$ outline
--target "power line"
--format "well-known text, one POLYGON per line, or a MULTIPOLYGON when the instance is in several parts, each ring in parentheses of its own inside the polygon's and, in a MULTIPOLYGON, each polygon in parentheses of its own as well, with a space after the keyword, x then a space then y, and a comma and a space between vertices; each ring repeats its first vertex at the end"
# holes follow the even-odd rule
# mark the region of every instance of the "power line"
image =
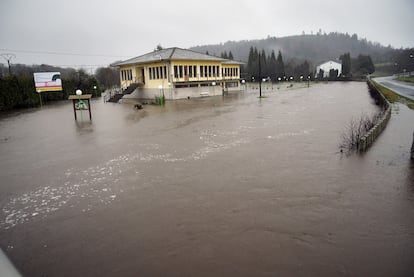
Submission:
POLYGON ((10 49, 0 48, 0 51, 5 51, 14 52, 25 53, 38 54, 57 55, 76 56, 88 56, 93 57, 91 56, 98 57, 112 57, 125 58, 129 56, 117 55, 95 54, 86 54, 76 53, 62 52, 42 51, 25 50, 17 49, 10 49))

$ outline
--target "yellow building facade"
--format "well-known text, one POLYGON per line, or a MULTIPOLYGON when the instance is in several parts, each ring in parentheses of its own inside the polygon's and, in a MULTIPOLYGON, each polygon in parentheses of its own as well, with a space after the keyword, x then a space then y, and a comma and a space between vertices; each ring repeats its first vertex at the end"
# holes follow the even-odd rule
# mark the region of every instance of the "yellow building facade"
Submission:
POLYGON ((176 99, 214 95, 219 95, 225 92, 240 90, 240 67, 242 63, 239 62, 203 54, 189 50, 178 48, 169 48, 150 53, 114 64, 119 67, 120 71, 121 89, 126 90, 130 87, 134 87, 134 93, 128 98, 152 98, 161 94, 167 99, 176 99))

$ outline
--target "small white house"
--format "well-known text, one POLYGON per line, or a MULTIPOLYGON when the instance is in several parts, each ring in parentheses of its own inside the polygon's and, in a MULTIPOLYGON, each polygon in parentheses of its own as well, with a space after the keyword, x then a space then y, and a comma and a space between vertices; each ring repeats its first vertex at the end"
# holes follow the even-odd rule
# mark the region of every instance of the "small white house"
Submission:
POLYGON ((319 75, 320 69, 322 69, 324 73, 323 72, 323 77, 325 78, 329 77, 329 74, 331 69, 336 70, 338 70, 338 75, 336 76, 340 76, 342 67, 342 65, 341 63, 330 60, 321 64, 316 67, 316 73, 315 77, 318 77, 319 75))

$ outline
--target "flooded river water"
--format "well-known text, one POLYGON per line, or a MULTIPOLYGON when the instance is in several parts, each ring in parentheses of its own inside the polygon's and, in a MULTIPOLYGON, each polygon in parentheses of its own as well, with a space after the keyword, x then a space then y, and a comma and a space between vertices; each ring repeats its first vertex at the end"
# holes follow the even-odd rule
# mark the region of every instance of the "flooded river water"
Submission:
POLYGON ((4 115, 0 118, 0 246, 25 276, 392 276, 412 276, 414 269, 414 169, 409 157, 414 127, 413 112, 401 105, 395 105, 392 117, 384 132, 366 154, 347 156, 338 152, 342 132, 350 120, 376 111, 364 83, 313 84, 310 88, 264 90, 265 98, 259 99, 257 90, 226 96, 167 102, 165 107, 146 105, 143 110, 135 110, 131 104, 103 103, 101 99, 92 101, 92 124, 85 112, 82 123, 74 121, 71 103, 66 102, 28 111, 4 115))

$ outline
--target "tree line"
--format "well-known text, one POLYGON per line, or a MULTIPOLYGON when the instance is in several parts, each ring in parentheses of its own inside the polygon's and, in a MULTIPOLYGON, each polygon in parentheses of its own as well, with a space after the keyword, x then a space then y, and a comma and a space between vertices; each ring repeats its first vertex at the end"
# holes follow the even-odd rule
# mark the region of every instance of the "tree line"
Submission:
MULTIPOLYGON (((297 59, 292 59, 287 63, 285 64, 280 50, 278 51, 277 58, 273 49, 270 55, 266 55, 265 49, 258 51, 256 47, 251 47, 249 53, 247 65, 242 68, 242 77, 250 81, 258 80, 262 78, 274 81, 283 81, 292 78, 295 80, 300 80, 313 79, 316 77, 319 79, 324 79, 324 71, 316 72, 313 67, 307 60, 301 61, 297 59)), ((338 74, 338 70, 330 70, 328 79, 333 80, 340 79, 345 80, 349 80, 353 78, 360 78, 368 74, 372 74, 375 70, 374 65, 370 56, 361 54, 356 57, 352 58, 349 52, 340 55, 339 59, 342 64, 342 71, 340 75, 338 74)))
POLYGON ((243 67, 243 73, 245 78, 249 80, 258 80, 261 78, 269 79, 274 81, 279 80, 285 80, 291 76, 296 79, 301 77, 306 78, 310 75, 310 65, 307 60, 299 63, 292 61, 286 64, 284 62, 281 51, 279 49, 277 57, 273 49, 270 54, 271 55, 267 55, 264 49, 258 51, 256 47, 251 47, 249 53, 247 65, 243 67), (260 70, 260 76, 258 75, 260 70))
POLYGON ((99 97, 102 91, 108 88, 119 84, 119 73, 118 69, 106 67, 101 67, 96 70, 94 75, 88 73, 83 69, 78 70, 71 68, 64 68, 47 65, 24 65, 20 64, 12 65, 10 69, 11 73, 9 75, 9 69, 0 63, 0 111, 11 110, 11 109, 35 107, 40 105, 40 99, 39 95, 36 91, 33 76, 33 72, 61 72, 62 91, 50 92, 41 92, 42 103, 45 103, 50 101, 67 100, 69 95, 74 94, 77 89, 81 89, 84 93, 92 94, 93 97, 99 97))

